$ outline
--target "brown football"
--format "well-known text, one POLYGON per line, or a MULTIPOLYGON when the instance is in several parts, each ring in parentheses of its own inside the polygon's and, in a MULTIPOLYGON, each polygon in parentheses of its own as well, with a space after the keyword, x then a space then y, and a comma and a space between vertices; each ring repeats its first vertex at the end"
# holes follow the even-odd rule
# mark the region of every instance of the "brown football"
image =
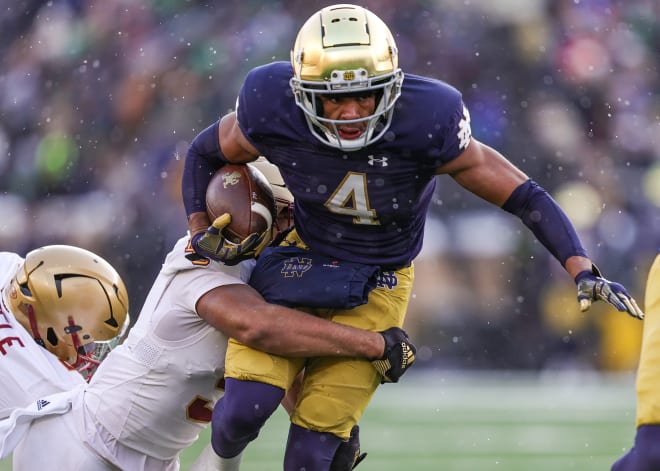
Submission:
POLYGON ((275 203, 271 187, 263 173, 251 166, 242 164, 226 164, 218 170, 211 180, 206 192, 207 213, 211 221, 225 213, 231 213, 231 222, 223 231, 224 236, 229 240, 236 243, 240 242, 252 233, 261 233, 271 228, 276 214, 275 203))

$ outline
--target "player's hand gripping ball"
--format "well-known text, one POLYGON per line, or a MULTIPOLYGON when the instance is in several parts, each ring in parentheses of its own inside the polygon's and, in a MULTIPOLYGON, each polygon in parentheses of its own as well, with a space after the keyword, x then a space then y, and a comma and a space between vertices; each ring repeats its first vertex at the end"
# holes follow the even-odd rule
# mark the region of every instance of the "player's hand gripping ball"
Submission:
POLYGON ((192 244, 197 254, 233 266, 243 260, 255 257, 270 241, 272 234, 272 227, 276 212, 275 203, 270 185, 262 173, 254 167, 242 164, 227 164, 217 171, 209 183, 206 194, 207 213, 212 224, 207 231, 193 236, 192 244))

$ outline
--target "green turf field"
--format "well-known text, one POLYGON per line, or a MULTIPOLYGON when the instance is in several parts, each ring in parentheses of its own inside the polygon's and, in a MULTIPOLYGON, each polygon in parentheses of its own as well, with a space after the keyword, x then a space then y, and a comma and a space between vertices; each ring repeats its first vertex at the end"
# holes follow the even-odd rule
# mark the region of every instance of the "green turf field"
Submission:
MULTIPOLYGON (((357 471, 397 471, 404 470, 427 471, 485 471, 494 470, 513 471, 546 470, 607 471, 614 459, 630 446, 633 440, 635 400, 633 376, 607 377, 585 373, 522 375, 507 372, 469 375, 442 371, 432 374, 408 374, 400 384, 382 386, 361 422, 362 448, 370 454, 357 471)), ((267 425, 257 440, 245 452, 242 471, 280 471, 287 430, 287 422, 284 413, 278 412, 267 425)), ((192 447, 182 455, 182 470, 186 470, 201 449, 201 445, 192 447)), ((11 465, 5 461, 0 464, 0 471, 11 470, 11 465)))

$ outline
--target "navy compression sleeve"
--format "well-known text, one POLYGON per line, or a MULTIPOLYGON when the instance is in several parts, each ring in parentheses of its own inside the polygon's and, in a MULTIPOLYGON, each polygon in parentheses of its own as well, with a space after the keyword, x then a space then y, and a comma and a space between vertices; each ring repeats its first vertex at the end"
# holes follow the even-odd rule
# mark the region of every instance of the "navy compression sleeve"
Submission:
POLYGON ((182 178, 182 195, 187 217, 192 213, 206 211, 205 195, 209 182, 216 171, 224 165, 228 163, 221 151, 218 134, 219 121, 216 122, 202 131, 194 138, 187 151, 182 178))
POLYGON ((564 212, 549 194, 531 179, 516 188, 503 205, 503 209, 521 218, 523 222, 534 234, 537 238, 564 267, 568 258, 572 256, 582 256, 587 257, 586 251, 583 247, 574 227, 564 212))

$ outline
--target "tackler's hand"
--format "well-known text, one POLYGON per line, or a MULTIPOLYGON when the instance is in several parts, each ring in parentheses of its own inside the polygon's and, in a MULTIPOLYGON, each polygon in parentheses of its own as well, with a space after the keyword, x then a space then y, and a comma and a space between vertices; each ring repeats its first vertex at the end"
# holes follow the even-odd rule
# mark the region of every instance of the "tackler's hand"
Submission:
POLYGON ((607 302, 619 311, 626 312, 631 316, 638 319, 644 319, 644 314, 635 301, 627 291, 625 287, 618 283, 610 281, 602 277, 599 269, 594 264, 591 271, 586 270, 579 273, 575 278, 578 294, 577 299, 583 312, 589 309, 593 301, 601 300, 607 302))
POLYGON ((261 234, 254 233, 249 235, 239 243, 232 242, 226 239, 222 233, 223 229, 231 223, 231 216, 228 212, 215 219, 210 227, 204 232, 194 235, 191 242, 193 248, 198 255, 229 265, 235 265, 242 261, 255 257, 258 248, 262 246, 267 233, 261 234))
POLYGON ((394 327, 380 332, 385 341, 385 348, 383 356, 379 359, 371 362, 382 376, 381 383, 396 383, 399 379, 415 361, 416 348, 404 330, 394 327))

